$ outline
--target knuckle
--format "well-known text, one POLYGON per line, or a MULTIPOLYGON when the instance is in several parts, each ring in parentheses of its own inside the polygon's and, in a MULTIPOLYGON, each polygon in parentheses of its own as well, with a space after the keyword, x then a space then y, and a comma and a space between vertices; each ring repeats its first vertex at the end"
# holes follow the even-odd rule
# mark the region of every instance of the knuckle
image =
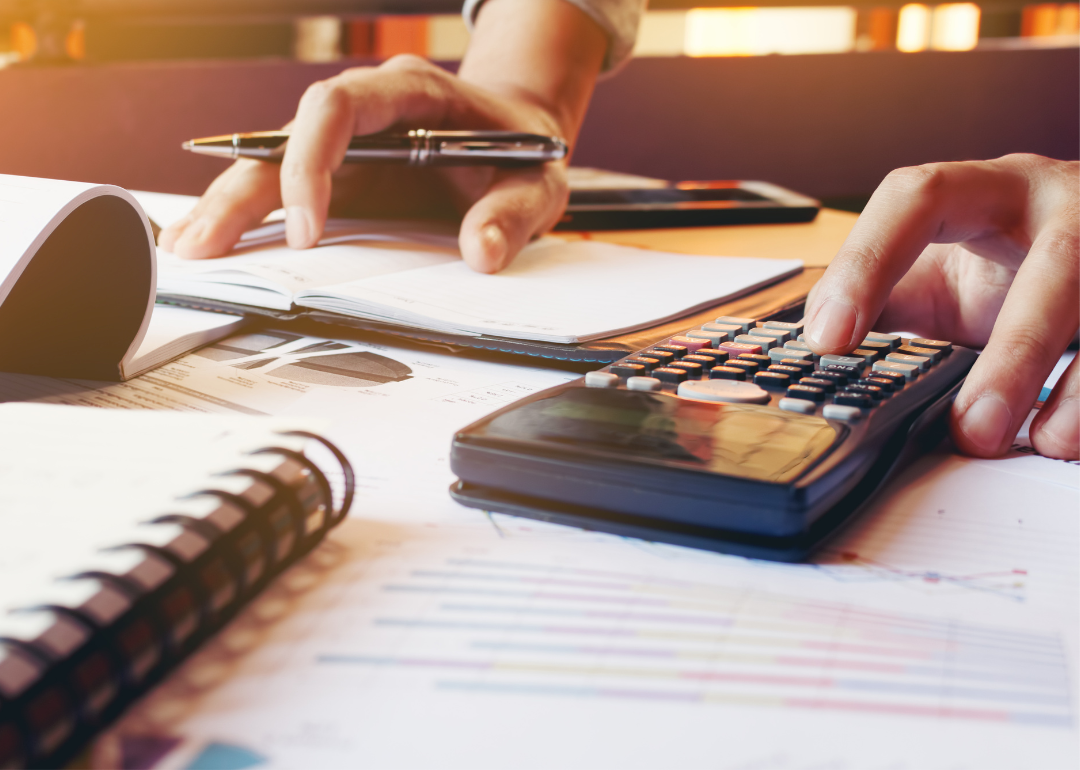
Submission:
POLYGON ((903 194, 931 198, 935 197, 939 190, 947 184, 950 167, 959 164, 941 163, 933 163, 916 166, 905 167, 891 171, 884 182, 892 188, 900 190, 903 194))
POLYGON ((300 111, 307 109, 326 109, 337 110, 348 105, 348 95, 339 76, 334 78, 314 83, 307 88, 301 99, 300 106, 300 111))
POLYGON ((416 74, 433 74, 439 69, 425 59, 415 54, 398 54, 386 60, 380 67, 381 69, 416 74))

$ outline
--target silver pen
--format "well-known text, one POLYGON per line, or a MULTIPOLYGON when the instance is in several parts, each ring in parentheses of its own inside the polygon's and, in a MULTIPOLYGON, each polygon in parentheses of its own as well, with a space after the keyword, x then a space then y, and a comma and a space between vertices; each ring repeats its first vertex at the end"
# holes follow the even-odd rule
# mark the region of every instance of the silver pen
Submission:
MULTIPOLYGON (((527 133, 503 131, 438 131, 418 129, 402 133, 383 133, 353 137, 345 154, 344 163, 395 163, 416 166, 459 166, 463 165, 520 166, 539 164, 564 158, 568 152, 567 144, 559 138, 527 133)), ((227 158, 249 158, 273 162, 282 161, 290 134, 287 130, 226 135, 191 140, 183 143, 182 148, 194 153, 227 158)))

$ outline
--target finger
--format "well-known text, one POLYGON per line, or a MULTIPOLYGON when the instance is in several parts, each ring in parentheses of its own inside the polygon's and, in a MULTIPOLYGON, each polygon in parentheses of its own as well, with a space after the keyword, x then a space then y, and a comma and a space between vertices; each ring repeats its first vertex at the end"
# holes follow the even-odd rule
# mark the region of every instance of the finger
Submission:
POLYGON ((531 238, 547 231, 555 224, 565 207, 568 191, 565 172, 561 165, 553 165, 549 167, 499 172, 488 192, 469 209, 462 222, 459 239, 463 259, 477 272, 493 273, 505 268, 531 238))
POLYGON ((1029 254, 1017 273, 984 351, 970 372, 953 408, 953 437, 961 451, 978 456, 995 456, 1005 450, 1018 431, 1057 360, 1076 332, 1080 313, 1080 301, 1076 289, 1080 274, 1080 235, 1073 229, 1072 212, 1065 211, 1062 216, 1048 223, 1036 238, 1029 254))
POLYGON ((1065 370, 1052 392, 1049 398, 1032 422, 1029 433, 1033 447, 1041 454, 1048 457, 1073 460, 1080 459, 1080 369, 1077 356, 1065 370))
POLYGON ((475 115, 478 128, 486 127, 500 110, 491 97, 472 86, 452 79, 448 73, 416 57, 394 57, 378 68, 357 68, 311 86, 301 100, 281 168, 281 195, 286 211, 287 242, 294 248, 308 248, 316 243, 323 229, 331 197, 332 175, 341 166, 351 136, 381 131, 397 124, 440 124, 452 113, 456 119, 475 115))
POLYGON ((241 160, 216 179, 190 214, 162 232, 159 241, 160 247, 187 259, 202 259, 224 255, 234 246, 244 231, 261 222, 267 214, 280 206, 278 175, 278 169, 271 164, 241 160))
POLYGON ((816 353, 846 352, 862 340, 881 312, 891 290, 929 244, 978 240, 1011 225, 1023 207, 1027 188, 1023 174, 1010 165, 996 162, 974 162, 930 165, 893 171, 879 186, 842 247, 817 286, 806 310, 806 338, 816 353))

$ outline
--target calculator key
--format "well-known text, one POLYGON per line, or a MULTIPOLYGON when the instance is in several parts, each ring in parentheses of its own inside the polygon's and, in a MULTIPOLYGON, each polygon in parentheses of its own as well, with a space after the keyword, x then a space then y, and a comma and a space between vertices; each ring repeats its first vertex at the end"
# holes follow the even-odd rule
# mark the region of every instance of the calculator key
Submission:
POLYGON ((784 344, 784 348, 791 351, 799 351, 807 353, 811 356, 812 360, 817 361, 820 357, 813 352, 805 342, 797 341, 790 341, 784 344))
POLYGON ((668 368, 676 368, 685 370, 690 378, 700 378, 705 369, 700 363, 687 361, 685 358, 679 361, 671 363, 668 368))
POLYGON ((763 324, 767 328, 778 329, 788 331, 791 339, 795 339, 798 335, 803 333, 804 329, 804 324, 802 321, 794 322, 767 321, 763 324))
POLYGON ((733 341, 721 343, 717 348, 726 352, 731 356, 737 356, 744 353, 756 354, 760 354, 762 350, 761 346, 756 344, 747 344, 733 341))
POLYGON ((924 348, 934 348, 940 350, 946 357, 952 350, 952 342, 922 338, 915 338, 910 340, 911 345, 924 348))
POLYGON ((680 346, 686 348, 688 352, 694 352, 701 348, 711 346, 711 341, 706 339, 697 339, 681 335, 670 338, 664 345, 680 346))
POLYGON ((828 364, 821 371, 844 375, 849 380, 855 380, 861 378, 861 367, 857 367, 835 364, 828 364))
POLYGON ((655 346, 652 350, 671 353, 675 359, 681 358, 689 352, 685 346, 665 343, 665 344, 655 346))
POLYGON ((683 358, 680 362, 691 362, 696 363, 707 370, 718 363, 711 357, 698 355, 694 353, 683 358))
POLYGON ((772 364, 772 360, 769 356, 757 354, 740 354, 736 360, 747 361, 755 363, 760 367, 766 367, 772 364))
POLYGON ((849 377, 845 374, 838 372, 834 372, 819 370, 813 374, 813 378, 828 380, 834 383, 837 388, 841 387, 847 384, 849 377))
POLYGON ((695 355, 700 356, 706 356, 712 359, 716 364, 720 364, 728 360, 729 354, 725 351, 713 348, 703 348, 698 350, 695 355))
POLYGON ((813 414, 816 410, 816 405, 814 401, 796 398, 785 397, 780 399, 777 405, 781 410, 805 414, 813 414))
POLYGON ((902 345, 897 348, 896 352, 902 354, 926 357, 930 359, 934 365, 941 359, 943 355, 942 351, 936 348, 925 348, 912 345, 902 345))
POLYGON ((905 376, 906 381, 910 382, 916 379, 920 372, 919 367, 910 364, 887 361, 877 361, 873 366, 873 371, 885 373, 888 372, 905 376))
POLYGON ((787 374, 766 371, 757 373, 754 377, 754 383, 770 390, 786 390, 791 383, 791 379, 787 374))
POLYGON ((860 370, 866 363, 863 359, 850 356, 832 355, 823 355, 820 359, 820 366, 825 367, 832 365, 855 367, 860 370))
POLYGON ((799 384, 815 387, 820 389, 826 393, 834 393, 838 385, 832 380, 818 377, 804 377, 799 380, 799 384))
POLYGON ((654 377, 635 376, 627 379, 626 384, 628 389, 634 391, 656 391, 662 388, 662 381, 654 377))
POLYGON ((717 379, 705 381, 684 382, 680 385, 677 392, 679 396, 704 400, 731 403, 767 403, 770 399, 769 394, 761 388, 751 383, 717 379))
POLYGON ((820 402, 824 400, 826 394, 823 389, 802 384, 794 384, 787 388, 786 394, 787 398, 803 399, 815 402, 820 402))
POLYGON ((641 353, 642 356, 657 360, 660 364, 665 365, 676 358, 674 353, 667 351, 658 350, 654 348, 641 353))
POLYGON ((784 330, 772 329, 761 326, 757 326, 750 331, 751 334, 758 336, 772 337, 777 340, 777 345, 782 345, 786 342, 791 339, 790 333, 784 330))
POLYGON ((735 337, 735 342, 760 346, 761 350, 767 350, 779 344, 775 338, 744 334, 735 337))
POLYGON ((685 382, 688 378, 688 374, 686 370, 680 368, 670 367, 662 367, 655 369, 652 373, 653 377, 660 380, 665 383, 680 383, 685 382))
POLYGON ((623 363, 630 363, 641 364, 650 370, 660 365, 660 361, 657 359, 652 357, 638 356, 634 356, 623 359, 623 363))
POLYGON ((623 361, 609 367, 610 372, 620 377, 642 376, 648 374, 649 368, 641 364, 629 363, 623 361))
POLYGON ((866 336, 866 341, 881 342, 888 344, 893 350, 901 344, 901 338, 897 335, 885 334, 873 332, 869 332, 866 336))
POLYGON ((748 373, 745 369, 723 365, 713 367, 709 373, 710 379, 718 379, 742 381, 746 379, 748 373))
POLYGON ((910 355, 896 352, 892 352, 886 356, 886 361, 916 366, 921 371, 927 371, 932 363, 930 359, 922 356, 910 355))
POLYGON ((748 333, 757 323, 757 319, 724 316, 716 319, 714 323, 718 324, 731 325, 740 327, 744 333, 748 333))
POLYGON ((732 339, 743 332, 743 327, 740 325, 709 323, 703 325, 701 328, 702 331, 711 332, 719 332, 728 334, 729 338, 732 339))
POLYGON ((878 359, 882 358, 893 349, 892 345, 886 342, 875 341, 867 339, 862 342, 859 346, 859 349, 868 350, 873 350, 879 353, 878 359))
POLYGON ((741 358, 729 360, 726 364, 726 366, 739 368, 746 372, 748 376, 751 376, 760 370, 761 368, 757 362, 750 360, 745 360, 741 358))
POLYGON ((694 339, 701 339, 706 341, 710 347, 714 347, 719 344, 730 339, 730 335, 725 332, 695 330, 687 332, 684 336, 694 339))
POLYGON ((822 411, 822 416, 827 419, 832 419, 851 422, 861 419, 863 415, 860 408, 835 404, 826 404, 822 411))
POLYGON ((783 358, 778 363, 784 366, 790 366, 798 368, 803 375, 810 375, 816 370, 813 362, 806 360, 787 358, 783 358))
POLYGON ((794 381, 801 377, 805 374, 800 368, 796 367, 787 366, 780 364, 774 364, 767 367, 767 371, 785 374, 794 381))
POLYGON ((774 348, 769 351, 769 356, 773 361, 778 362, 783 359, 794 359, 808 362, 811 367, 813 367, 813 356, 811 352, 807 351, 789 349, 790 348, 774 348))
POLYGON ((903 374, 889 371, 883 371, 879 369, 871 372, 871 379, 878 380, 888 380, 893 386, 894 390, 899 390, 903 388, 907 380, 903 374))
POLYGON ((902 383, 898 384, 890 379, 879 377, 870 377, 863 380, 860 380, 858 384, 874 385, 880 388, 886 393, 890 394, 894 391, 902 387, 902 383))
MULTIPOLYGON (((881 387, 874 385, 865 384, 860 382, 850 384, 843 389, 842 393, 855 393, 869 396, 875 403, 885 397, 885 393, 881 387)), ((838 401, 836 403, 843 403, 838 401)))
POLYGON ((833 398, 834 404, 838 405, 869 409, 874 405, 874 401, 870 395, 859 393, 842 391, 834 394, 833 398))
POLYGON ((585 376, 585 383, 587 387, 602 388, 610 388, 617 387, 619 383, 619 377, 615 374, 608 372, 598 371, 588 372, 585 376))
POLYGON ((884 357, 885 353, 886 352, 872 349, 858 348, 851 352, 851 357, 857 357, 862 359, 866 365, 871 365, 874 361, 884 357))

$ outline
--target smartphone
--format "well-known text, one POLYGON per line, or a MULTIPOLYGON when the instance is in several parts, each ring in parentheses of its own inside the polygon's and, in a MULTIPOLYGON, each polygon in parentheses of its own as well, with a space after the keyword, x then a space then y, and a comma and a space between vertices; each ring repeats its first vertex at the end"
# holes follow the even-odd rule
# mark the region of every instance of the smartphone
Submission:
POLYGON ((566 212, 554 230, 619 230, 711 226, 720 225, 809 222, 815 218, 822 205, 817 200, 767 182, 734 180, 730 181, 689 181, 637 188, 577 189, 572 188, 566 212))

